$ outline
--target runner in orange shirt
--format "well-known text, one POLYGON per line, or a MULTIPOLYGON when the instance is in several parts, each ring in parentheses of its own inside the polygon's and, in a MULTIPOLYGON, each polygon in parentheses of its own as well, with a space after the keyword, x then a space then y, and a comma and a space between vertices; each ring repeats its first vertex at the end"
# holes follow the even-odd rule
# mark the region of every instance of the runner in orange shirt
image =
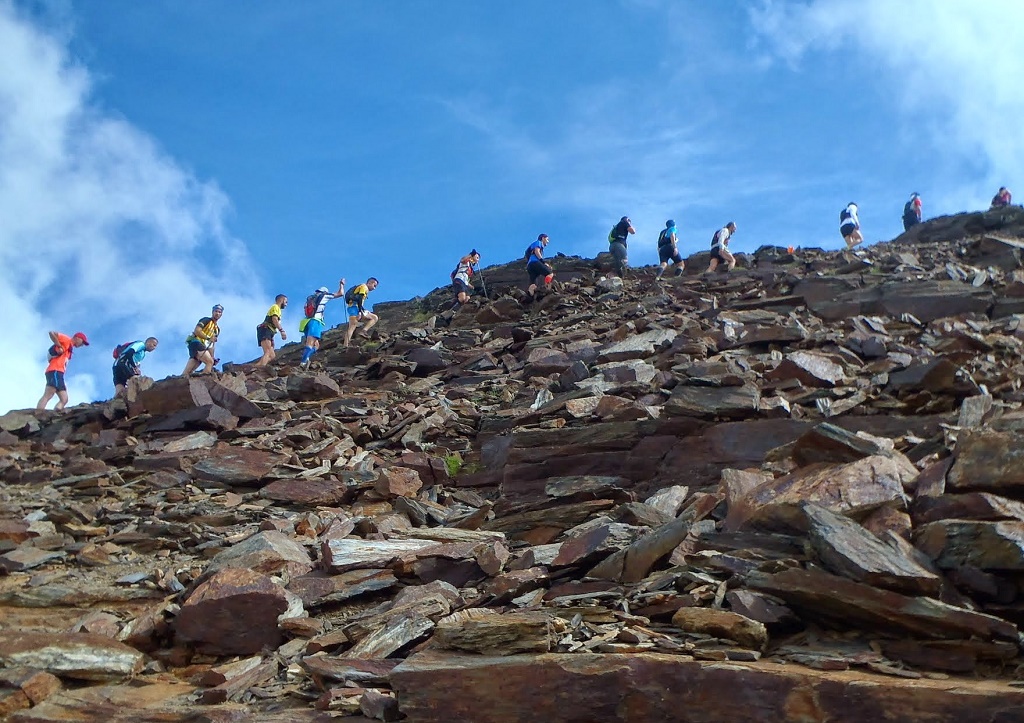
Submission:
POLYGON ((43 395, 37 404, 37 410, 44 410, 51 398, 56 394, 59 399, 54 411, 60 411, 64 409, 68 401, 66 387, 64 378, 68 362, 73 354, 74 349, 86 345, 90 345, 85 333, 79 332, 70 337, 55 331, 50 331, 49 336, 52 342, 49 352, 50 360, 45 372, 46 386, 43 395))

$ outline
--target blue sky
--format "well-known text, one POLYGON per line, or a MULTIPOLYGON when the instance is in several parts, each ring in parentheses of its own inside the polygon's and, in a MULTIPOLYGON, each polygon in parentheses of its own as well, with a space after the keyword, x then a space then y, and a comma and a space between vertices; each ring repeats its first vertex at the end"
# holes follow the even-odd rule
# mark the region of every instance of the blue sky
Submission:
MULTIPOLYGON (((290 295, 287 328, 295 329, 304 295, 317 286, 379 277, 373 301, 409 298, 443 284, 458 257, 475 246, 487 264, 513 260, 542 231, 552 236, 551 251, 591 256, 606 248, 606 232, 623 213, 634 220, 633 264, 656 263, 656 237, 668 217, 677 221, 684 253, 706 248, 713 231, 731 219, 740 226, 732 247, 743 252, 768 244, 838 247, 837 211, 855 199, 869 243, 898 234, 902 204, 913 190, 923 194, 925 216, 983 207, 1000 184, 1013 188, 1024 157, 1022 73, 1024 62, 1012 33, 1024 18, 1024 4, 972 0, 811 0, 807 2, 668 0, 464 1, 197 1, 0 2, 0 298, 12 321, 1 357, 0 410, 31 406, 42 392, 47 330, 86 331, 95 344, 74 357, 68 377, 72 403, 110 396, 109 349, 121 341, 156 334, 163 343, 143 368, 158 379, 185 366, 184 336, 214 302, 226 305, 220 357, 242 361, 257 357, 254 329, 276 292, 290 295)), ((332 309, 327 321, 341 322, 341 309, 332 309)))

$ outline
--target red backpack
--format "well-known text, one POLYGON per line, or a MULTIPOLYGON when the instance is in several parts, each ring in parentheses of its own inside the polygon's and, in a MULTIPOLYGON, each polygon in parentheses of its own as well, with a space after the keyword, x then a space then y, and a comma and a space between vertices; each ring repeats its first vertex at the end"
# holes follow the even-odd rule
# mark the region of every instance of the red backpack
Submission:
POLYGON ((138 342, 134 341, 132 342, 127 342, 117 345, 113 350, 112 356, 115 360, 119 359, 124 350, 131 345, 138 342))

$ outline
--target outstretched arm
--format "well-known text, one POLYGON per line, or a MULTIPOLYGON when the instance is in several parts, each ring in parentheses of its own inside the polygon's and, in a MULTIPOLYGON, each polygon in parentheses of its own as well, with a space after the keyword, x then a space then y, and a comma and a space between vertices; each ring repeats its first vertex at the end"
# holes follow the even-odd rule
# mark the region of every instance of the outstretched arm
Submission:
POLYGON ((345 280, 343 277, 339 282, 339 286, 337 292, 333 295, 337 297, 339 296, 343 296, 345 292, 345 280))

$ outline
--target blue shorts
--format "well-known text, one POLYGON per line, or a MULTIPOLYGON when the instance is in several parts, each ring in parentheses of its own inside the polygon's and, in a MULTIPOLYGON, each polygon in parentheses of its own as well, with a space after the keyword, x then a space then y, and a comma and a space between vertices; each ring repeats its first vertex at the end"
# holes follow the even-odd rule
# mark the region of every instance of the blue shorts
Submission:
POLYGON ((320 339, 325 327, 324 323, 322 321, 315 319, 309 319, 306 324, 305 331, 305 336, 320 339))
POLYGON ((357 305, 352 305, 347 307, 347 313, 350 318, 359 316, 361 312, 360 311, 357 305))
POLYGON ((59 391, 66 391, 66 387, 64 377, 64 372, 58 371, 45 372, 46 386, 51 387, 59 391))

